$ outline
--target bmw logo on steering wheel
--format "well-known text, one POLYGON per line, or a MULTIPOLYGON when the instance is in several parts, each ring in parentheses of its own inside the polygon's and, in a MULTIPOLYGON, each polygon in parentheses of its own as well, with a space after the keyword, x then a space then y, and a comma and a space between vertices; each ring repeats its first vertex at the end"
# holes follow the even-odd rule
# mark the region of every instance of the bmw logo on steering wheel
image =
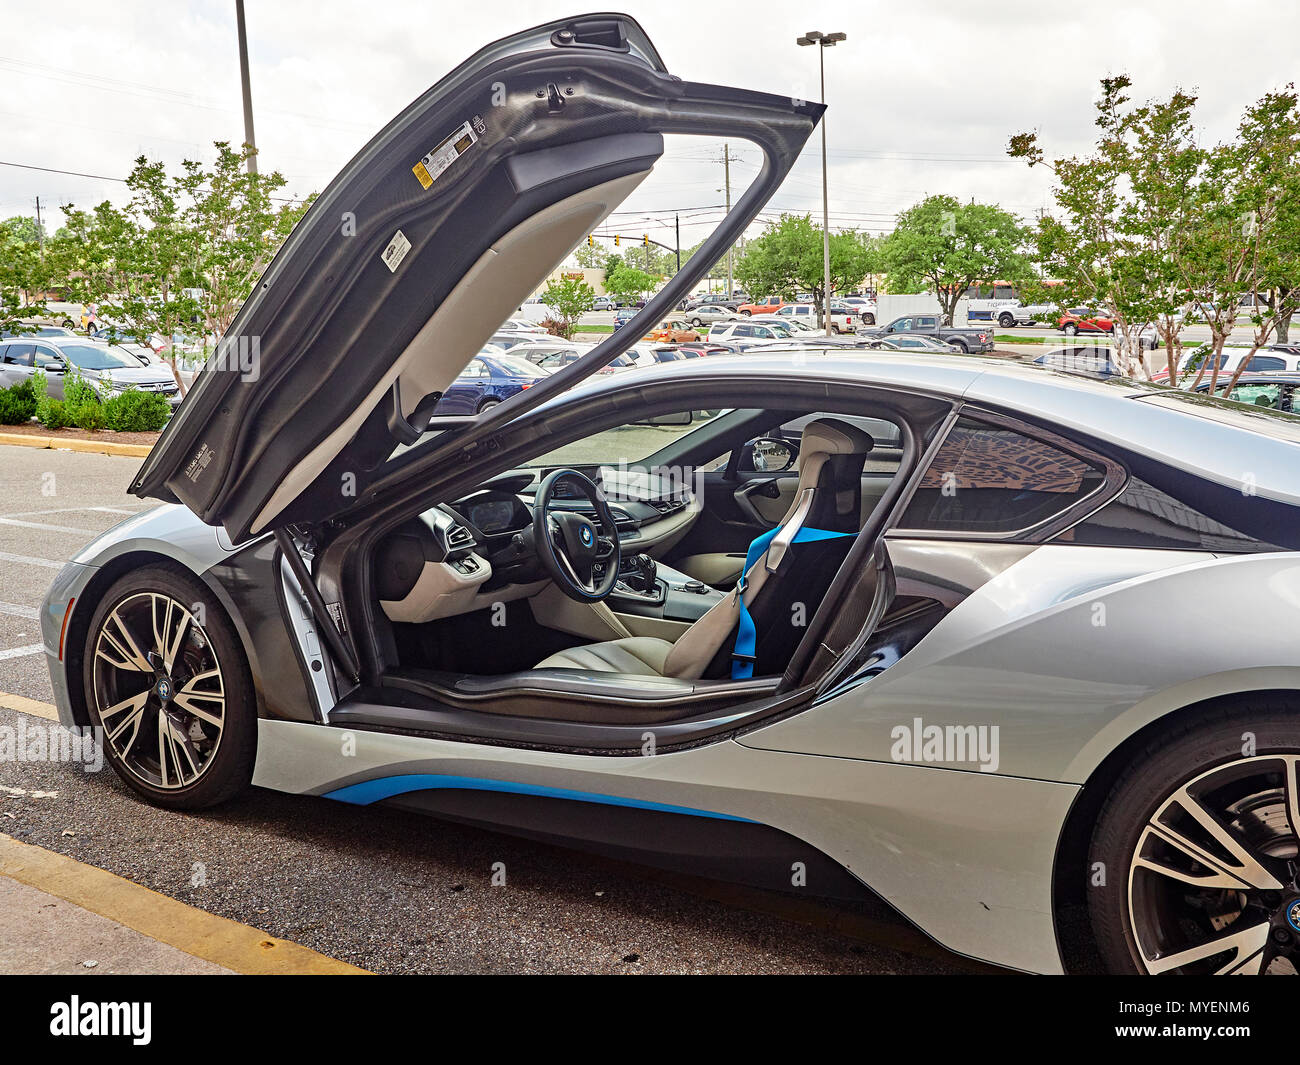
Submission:
POLYGON ((580 539, 584 547, 591 547, 594 541, 594 532, 591 526, 583 525, 580 531, 580 539))

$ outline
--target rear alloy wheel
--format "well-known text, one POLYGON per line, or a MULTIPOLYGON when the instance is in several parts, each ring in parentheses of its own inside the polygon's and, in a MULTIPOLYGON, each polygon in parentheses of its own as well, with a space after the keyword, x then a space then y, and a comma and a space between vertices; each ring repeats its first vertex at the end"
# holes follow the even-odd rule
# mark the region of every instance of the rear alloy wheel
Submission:
POLYGON ((697 328, 701 328, 704 324, 702 319, 700 317, 696 317, 691 320, 692 325, 697 328))
POLYGON ((93 722, 102 727, 105 755, 126 784, 156 805, 195 810, 226 800, 244 788, 251 779, 256 742, 255 700, 243 653, 234 630, 215 598, 195 580, 168 566, 138 568, 112 585, 94 612, 88 632, 83 673, 86 698, 93 722))
POLYGON ((998 325, 1002 328, 1012 328, 1015 324, 1015 317, 1008 313, 1002 313, 998 319, 998 325))
POLYGON ((1063 328, 1063 332, 1068 336, 1075 336, 1078 332, 1078 327, 1073 323, 1068 323, 1063 328))
POLYGON ((501 400, 493 398, 489 398, 482 401, 478 408, 478 413, 481 414, 491 409, 500 404, 501 400))
POLYGON ((1133 763, 1111 792, 1093 837, 1088 868, 1105 870, 1106 885, 1090 889, 1090 908, 1101 954, 1111 971, 1149 974, 1300 975, 1300 726, 1291 709, 1266 708, 1254 713, 1220 712, 1178 732, 1159 737, 1133 763))
POLYGON ((876 322, 876 319, 874 315, 870 313, 864 313, 861 317, 864 324, 868 326, 874 326, 876 322))

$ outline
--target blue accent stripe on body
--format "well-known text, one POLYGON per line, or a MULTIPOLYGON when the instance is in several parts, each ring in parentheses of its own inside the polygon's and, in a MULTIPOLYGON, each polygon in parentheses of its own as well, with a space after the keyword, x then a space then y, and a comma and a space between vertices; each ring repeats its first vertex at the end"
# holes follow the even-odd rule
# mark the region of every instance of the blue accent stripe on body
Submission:
POLYGON ((406 774, 372 779, 325 793, 323 797, 359 805, 366 805, 409 792, 428 790, 481 790, 564 799, 599 804, 626 807, 755 824, 751 819, 722 813, 625 797, 514 782, 442 774, 406 774))

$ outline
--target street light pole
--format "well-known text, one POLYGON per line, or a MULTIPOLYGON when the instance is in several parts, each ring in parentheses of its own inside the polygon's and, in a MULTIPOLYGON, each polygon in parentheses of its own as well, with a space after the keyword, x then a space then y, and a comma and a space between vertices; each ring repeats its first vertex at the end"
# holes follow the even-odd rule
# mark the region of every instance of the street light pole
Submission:
POLYGON ((248 60, 244 5, 243 0, 236 0, 237 31, 241 78, 245 135, 245 143, 252 149, 247 161, 247 171, 251 176, 257 173, 256 151, 251 100, 251 87, 248 60))
MULTIPOLYGON (((826 119, 824 113, 821 120, 822 146, 823 196, 823 319, 825 332, 828 337, 832 335, 830 304, 831 277, 830 272, 828 185, 827 140, 826 119)), ((846 34, 842 32, 826 34, 819 31, 810 31, 796 40, 799 46, 818 45, 821 98, 825 102, 824 50, 846 39, 846 34)))

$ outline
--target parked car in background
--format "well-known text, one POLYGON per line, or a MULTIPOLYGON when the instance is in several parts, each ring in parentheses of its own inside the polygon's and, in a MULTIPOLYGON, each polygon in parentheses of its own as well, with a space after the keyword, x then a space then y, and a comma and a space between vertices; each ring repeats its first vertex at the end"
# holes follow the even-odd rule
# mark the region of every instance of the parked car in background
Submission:
POLYGON ((717 322, 735 321, 740 317, 735 309, 722 304, 703 303, 685 312, 685 317, 696 330, 717 322))
POLYGON ((893 339, 903 334, 929 336, 945 343, 962 352, 977 353, 992 350, 994 346, 991 331, 987 329, 960 328, 943 325, 941 317, 935 314, 913 314, 898 317, 883 327, 866 328, 859 331, 869 336, 893 339))
POLYGON ((1115 327, 1113 319, 1101 312, 1085 307, 1070 308, 1058 318, 1058 328, 1067 335, 1072 336, 1081 333, 1114 333, 1115 327))
POLYGON ((513 317, 505 320, 499 328, 500 332, 521 332, 539 334, 545 334, 546 330, 536 322, 522 317, 513 317))
POLYGON ((671 343, 682 343, 700 340, 700 334, 686 321, 679 319, 665 319, 645 335, 644 340, 671 343))
POLYGON ((1105 378, 1123 375, 1112 348, 1106 346, 1088 345, 1074 345, 1054 349, 1031 359, 1031 364, 1051 369, 1105 378))
POLYGON ((861 323, 865 325, 872 325, 876 324, 877 306, 874 300, 864 296, 841 296, 841 301, 851 309, 861 323))
POLYGON ((737 309, 740 314, 746 316, 776 312, 787 303, 781 296, 772 296, 753 302, 739 302, 737 309))
POLYGON ((615 313, 613 325, 614 331, 618 330, 629 323, 635 317, 637 312, 632 309, 622 309, 615 313))
POLYGON ((614 299, 607 295, 599 295, 594 298, 592 307, 592 311, 605 312, 615 310, 617 305, 614 299))
POLYGON ((505 352, 484 351, 470 360, 454 381, 446 388, 434 411, 434 416, 455 415, 478 415, 549 376, 549 372, 524 359, 505 352))
MULTIPOLYGON (((1225 347, 1219 358, 1219 376, 1234 374, 1244 360, 1250 358, 1244 372, 1300 371, 1300 355, 1273 349, 1260 350, 1251 355, 1251 349, 1225 347)), ((1205 380, 1209 378, 1212 369, 1209 352, 1202 355, 1192 351, 1184 355, 1179 365, 1180 384, 1190 385, 1199 371, 1202 361, 1206 363, 1205 380)), ((1168 369, 1167 364, 1152 372, 1151 379, 1158 382, 1168 382, 1168 369)))
POLYGON ((19 323, 22 328, 14 331, 6 330, 0 330, 0 339, 22 336, 31 337, 73 337, 77 335, 71 328, 32 321, 26 321, 19 323))
POLYGON ((864 339, 864 345, 874 350, 901 351, 917 351, 935 353, 957 353, 960 349, 941 340, 928 336, 916 334, 901 334, 888 338, 864 339))
POLYGON ((733 313, 738 313, 740 301, 734 298, 728 298, 719 292, 709 295, 698 295, 687 300, 683 309, 689 312, 708 306, 721 307, 733 313))
POLYGON ((771 321, 753 322, 744 321, 717 323, 710 328, 707 339, 711 342, 736 343, 743 346, 786 343, 792 339, 793 331, 781 321, 775 319, 771 321))
MULTIPOLYGON (((1296 394, 1300 387, 1300 373, 1292 371, 1267 373, 1245 373, 1231 389, 1225 390, 1226 380, 1218 382, 1215 393, 1217 397, 1252 406, 1266 408, 1300 415, 1300 398, 1296 394)), ((1210 384, 1207 378, 1193 390, 1200 394, 1210 396, 1210 384)))
POLYGON ((110 345, 74 336, 30 339, 15 338, 0 342, 0 385, 7 387, 29 378, 38 369, 45 374, 47 393, 53 398, 63 399, 66 377, 74 371, 89 383, 103 399, 131 388, 161 393, 167 397, 174 409, 180 402, 179 388, 169 367, 144 365, 136 355, 118 345, 110 345))
MULTIPOLYGON (((774 312, 782 319, 792 319, 801 321, 816 329, 820 329, 820 308, 812 304, 786 304, 774 312)), ((856 331, 859 320, 853 311, 846 304, 831 302, 831 325, 834 332, 844 333, 856 331)))
POLYGON ((589 345, 566 341, 557 337, 516 344, 507 349, 512 356, 525 359, 534 364, 552 370, 565 363, 564 357, 572 353, 575 357, 591 349, 589 345))
POLYGON ((539 323, 545 319, 557 317, 556 312, 539 297, 532 297, 522 302, 515 315, 534 324, 539 323))

